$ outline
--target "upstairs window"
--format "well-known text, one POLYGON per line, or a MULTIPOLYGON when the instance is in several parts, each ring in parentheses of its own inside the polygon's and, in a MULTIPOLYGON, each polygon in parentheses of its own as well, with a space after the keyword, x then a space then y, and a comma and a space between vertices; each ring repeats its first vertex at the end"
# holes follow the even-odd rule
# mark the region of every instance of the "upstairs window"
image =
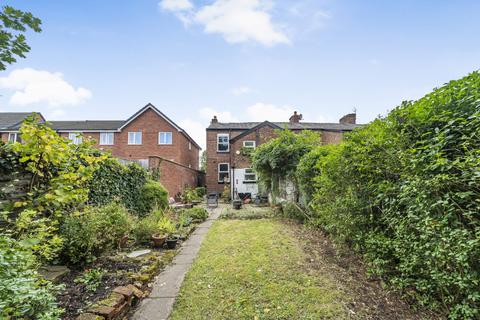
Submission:
POLYGON ((159 144, 162 145, 171 145, 172 143, 172 132, 160 132, 159 135, 159 144))
POLYGON ((256 175, 256 174, 253 169, 249 168, 250 169, 245 169, 244 180, 246 182, 255 182, 257 180, 256 175))
POLYGON ((229 182, 229 163, 219 163, 218 166, 218 182, 220 183, 224 183, 229 182))
POLYGON ((217 134, 217 151, 220 152, 229 152, 229 134, 217 134))
POLYGON ((256 146, 256 142, 254 141, 246 140, 248 141, 243 141, 243 147, 248 148, 256 149, 255 148, 256 146))
POLYGON ((12 142, 10 143, 16 142, 20 142, 19 135, 18 133, 9 133, 8 136, 8 142, 12 142))
POLYGON ((114 143, 114 133, 112 132, 101 132, 100 135, 100 145, 113 145, 114 143))
POLYGON ((128 132, 128 144, 131 145, 141 145, 142 143, 142 132, 128 132))
POLYGON ((83 142, 83 138, 81 133, 79 132, 70 132, 68 136, 68 139, 72 141, 73 144, 78 145, 82 143, 83 142))

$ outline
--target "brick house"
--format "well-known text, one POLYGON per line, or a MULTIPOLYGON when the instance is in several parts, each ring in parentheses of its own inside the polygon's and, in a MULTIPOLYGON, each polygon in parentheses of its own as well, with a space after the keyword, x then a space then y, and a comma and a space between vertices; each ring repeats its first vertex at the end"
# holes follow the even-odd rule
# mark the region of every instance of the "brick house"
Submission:
MULTIPOLYGON (((201 148, 187 133, 153 105, 148 104, 126 120, 96 120, 74 121, 49 121, 49 125, 62 136, 69 139, 74 143, 80 143, 86 137, 93 139, 96 143, 94 147, 106 151, 111 151, 112 155, 126 162, 137 162, 147 168, 160 170, 160 181, 169 191, 170 196, 174 196, 183 191, 186 186, 197 187, 201 178, 202 174, 199 170, 199 153, 201 148)), ((0 113, 0 131, 2 142, 18 140, 18 130, 22 122, 30 113, 20 113, 12 114, 0 113)))
POLYGON ((244 152, 247 147, 253 149, 275 137, 275 130, 287 128, 295 132, 306 130, 312 130, 321 133, 322 144, 337 144, 342 141, 344 133, 351 131, 358 126, 356 122, 356 114, 352 113, 341 118, 338 123, 323 123, 301 122, 303 116, 296 112, 290 117, 289 122, 252 122, 220 123, 215 115, 206 131, 207 139, 207 159, 206 182, 208 192, 216 192, 220 193, 224 190, 225 185, 229 185, 232 194, 238 193, 241 197, 246 196, 255 197, 258 192, 258 186, 255 172, 251 168, 250 158, 244 152))

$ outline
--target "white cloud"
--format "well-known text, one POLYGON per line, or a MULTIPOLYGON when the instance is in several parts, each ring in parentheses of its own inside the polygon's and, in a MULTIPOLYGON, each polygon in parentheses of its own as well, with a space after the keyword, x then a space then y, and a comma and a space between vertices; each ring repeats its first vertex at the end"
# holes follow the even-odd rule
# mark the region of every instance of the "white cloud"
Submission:
POLYGON ((290 42, 286 35, 276 26, 272 23, 270 15, 268 11, 269 7, 267 2, 263 0, 217 0, 211 5, 205 6, 198 11, 195 16, 195 20, 199 23, 203 24, 205 32, 221 34, 228 43, 241 43, 251 41, 257 42, 267 46, 271 46, 282 43, 286 44, 290 42))
POLYGON ((169 11, 175 11, 173 12, 186 10, 193 9, 193 4, 188 0, 162 0, 159 4, 162 9, 169 11))
POLYGON ((27 105, 37 103, 45 103, 49 106, 55 108, 67 105, 77 105, 91 98, 92 92, 82 87, 76 88, 64 80, 62 73, 53 73, 46 71, 37 70, 30 68, 13 70, 8 76, 0 78, 0 87, 8 89, 15 90, 9 101, 13 105, 27 105))
POLYGON ((164 10, 173 12, 186 26, 195 23, 202 25, 206 33, 221 34, 227 42, 232 43, 256 42, 266 46, 272 46, 278 44, 287 44, 291 42, 278 25, 273 23, 270 11, 273 1, 271 0, 215 0, 212 4, 201 7, 196 10, 190 0, 162 0, 159 4, 164 10))
POLYGON ((238 96, 248 94, 252 92, 251 88, 250 88, 246 86, 242 86, 234 88, 231 91, 232 94, 238 96))

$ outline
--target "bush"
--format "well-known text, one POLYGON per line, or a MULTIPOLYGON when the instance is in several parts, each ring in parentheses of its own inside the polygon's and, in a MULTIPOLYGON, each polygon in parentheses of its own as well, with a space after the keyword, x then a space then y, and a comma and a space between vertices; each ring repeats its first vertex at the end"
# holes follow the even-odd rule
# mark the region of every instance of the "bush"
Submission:
POLYGON ((205 221, 208 217, 208 212, 206 209, 198 207, 194 207, 194 208, 182 210, 181 215, 187 217, 191 218, 194 222, 196 220, 199 221, 205 221))
POLYGON ((202 198, 206 195, 206 191, 207 191, 205 187, 197 187, 195 190, 195 191, 198 196, 198 197, 202 198))
POLYGON ((37 273, 37 264, 33 255, 16 241, 8 237, 2 235, 0 238, 0 319, 36 319, 43 320, 59 319, 62 312, 57 306, 54 294, 59 288, 54 286, 49 282, 41 278, 37 273))
POLYGON ((287 218, 297 220, 299 221, 304 222, 308 217, 304 211, 296 204, 292 202, 285 202, 283 203, 282 204, 282 215, 287 218))
POLYGON ((96 205, 104 205, 114 201, 119 200, 129 211, 136 212, 143 209, 140 202, 140 196, 142 188, 147 180, 148 172, 137 164, 130 164, 126 166, 122 165, 115 159, 111 158, 106 161, 102 162, 100 166, 95 172, 90 183, 89 203, 96 205))
POLYGON ((122 237, 129 234, 132 230, 134 225, 134 220, 125 208, 118 204, 112 203, 102 207, 88 207, 84 211, 71 214, 65 220, 62 226, 61 231, 62 236, 65 240, 63 252, 62 256, 66 262, 73 264, 85 264, 92 261, 106 251, 118 248, 119 243, 122 237))
MULTIPOLYGON (((371 266, 371 270, 422 303, 434 308, 445 308, 451 319, 472 319, 480 317, 480 220, 478 213, 480 195, 480 137, 480 74, 475 72, 460 80, 451 82, 415 102, 405 102, 387 116, 349 134, 342 146, 324 152, 324 147, 316 153, 313 204, 315 211, 314 221, 337 238, 350 244, 362 252, 371 266)), ((306 164, 314 159, 304 159, 306 164)), ((301 174, 309 172, 303 168, 301 174)))
POLYGON ((141 189, 140 192, 138 208, 138 213, 141 215, 145 215, 149 213, 152 209, 156 208, 163 209, 168 207, 168 192, 158 181, 148 180, 145 184, 141 189))
POLYGON ((158 233, 158 222, 165 216, 161 210, 154 210, 153 212, 142 218, 138 219, 138 220, 133 230, 133 234, 135 239, 137 243, 142 244, 148 244, 151 240, 151 236, 158 233))

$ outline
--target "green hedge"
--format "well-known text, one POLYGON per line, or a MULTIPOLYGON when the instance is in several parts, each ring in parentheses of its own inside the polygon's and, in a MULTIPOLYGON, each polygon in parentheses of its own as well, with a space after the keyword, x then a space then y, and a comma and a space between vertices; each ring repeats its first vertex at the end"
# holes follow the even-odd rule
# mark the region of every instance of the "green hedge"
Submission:
POLYGON ((122 165, 116 159, 110 158, 100 164, 100 168, 96 170, 90 184, 89 203, 95 205, 104 205, 118 199, 128 209, 133 212, 143 212, 143 207, 140 199, 141 191, 147 180, 148 172, 137 164, 130 164, 126 166, 122 165))
POLYGON ((471 319, 480 317, 480 131, 480 74, 475 72, 464 78, 451 82, 415 102, 405 102, 384 118, 379 119, 348 135, 344 143, 336 147, 320 147, 302 161, 297 173, 302 177, 311 173, 316 174, 313 191, 308 184, 308 179, 298 179, 305 184, 301 187, 311 195, 315 215, 312 221, 339 239, 344 241, 363 252, 373 271, 421 303, 448 312, 451 319, 471 319))

